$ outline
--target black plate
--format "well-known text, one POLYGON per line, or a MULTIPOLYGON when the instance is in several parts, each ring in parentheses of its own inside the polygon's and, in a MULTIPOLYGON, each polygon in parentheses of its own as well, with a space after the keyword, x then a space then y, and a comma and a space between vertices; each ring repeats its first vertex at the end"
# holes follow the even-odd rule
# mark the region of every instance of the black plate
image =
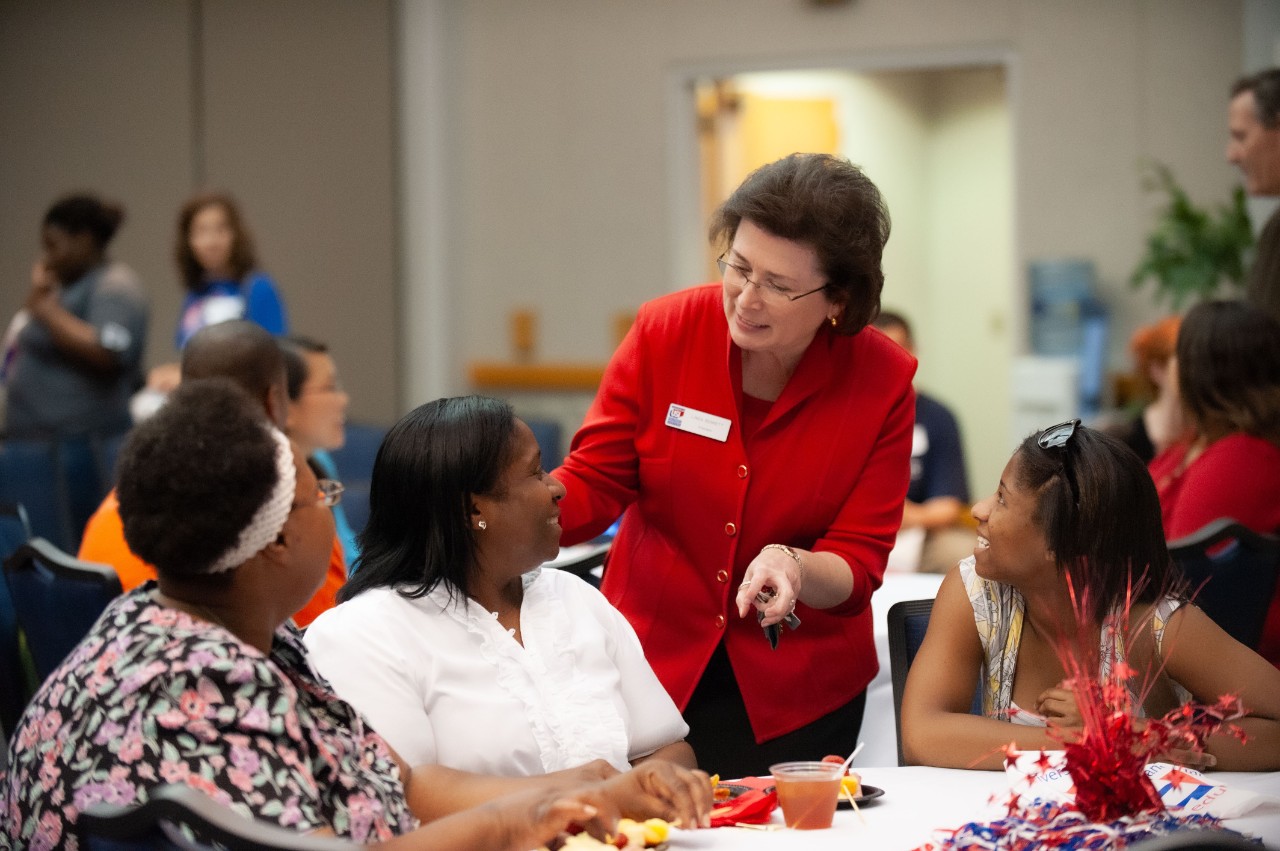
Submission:
MULTIPOLYGON (((729 790, 730 795, 728 800, 732 800, 750 791, 767 791, 773 787, 767 787, 761 790, 755 790, 751 787, 730 782, 719 782, 718 788, 729 790)), ((728 801, 719 801, 718 804, 723 805, 728 801)))
MULTIPOLYGON (((861 784, 860 794, 853 799, 860 807, 875 800, 883 796, 885 793, 883 789, 867 784, 861 784)), ((852 804, 848 798, 842 794, 838 800, 837 807, 841 809, 852 809, 852 804)))

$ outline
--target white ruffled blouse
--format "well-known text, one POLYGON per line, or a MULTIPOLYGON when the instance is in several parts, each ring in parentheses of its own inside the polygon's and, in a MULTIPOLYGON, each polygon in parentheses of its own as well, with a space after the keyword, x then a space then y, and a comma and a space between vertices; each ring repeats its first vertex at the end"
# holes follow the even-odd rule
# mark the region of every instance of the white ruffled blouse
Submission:
POLYGON ((686 736, 688 727, 646 660, 633 629, 597 590, 571 574, 549 568, 526 574, 520 624, 523 646, 497 622, 496 615, 463 596, 451 603, 443 586, 416 600, 384 588, 367 591, 320 616, 305 632, 313 666, 350 702, 410 765, 434 763, 457 769, 506 776, 528 776, 575 767, 600 757, 623 771, 634 760, 686 736))

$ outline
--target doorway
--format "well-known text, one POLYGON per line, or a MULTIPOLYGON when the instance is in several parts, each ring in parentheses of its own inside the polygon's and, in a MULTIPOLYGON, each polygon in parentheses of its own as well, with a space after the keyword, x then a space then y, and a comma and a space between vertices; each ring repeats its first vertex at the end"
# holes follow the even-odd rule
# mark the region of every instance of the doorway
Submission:
MULTIPOLYGON (((993 486, 1008 456, 1011 409, 1009 375, 1024 303, 1015 273, 1012 152, 1007 65, 999 60, 945 66, 854 70, 840 68, 687 75, 697 149, 699 248, 696 254, 698 280, 713 278, 716 249, 706 244, 704 227, 712 211, 752 169, 797 150, 839 154, 863 168, 884 194, 894 226, 883 260, 886 282, 881 304, 906 316, 913 325, 920 359, 916 387, 946 403, 961 421, 972 493, 981 494, 993 486)), ((675 254, 694 260, 692 247, 686 242, 675 254)))

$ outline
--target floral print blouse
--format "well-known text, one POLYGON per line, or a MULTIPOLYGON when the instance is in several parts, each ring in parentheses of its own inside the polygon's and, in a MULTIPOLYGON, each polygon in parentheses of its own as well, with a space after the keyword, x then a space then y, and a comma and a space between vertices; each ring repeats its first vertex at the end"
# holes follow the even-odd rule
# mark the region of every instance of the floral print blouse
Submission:
POLYGON ((0 847, 40 849, 77 848, 74 825, 80 811, 98 802, 129 806, 146 800, 150 789, 168 783, 185 783, 244 814, 301 831, 325 828, 361 843, 390 838, 418 826, 406 805, 399 770, 384 740, 311 669, 299 632, 290 623, 278 629, 269 657, 222 627, 157 603, 152 582, 113 601, 87 636, 40 688, 10 739, 10 770, 0 778, 0 847))

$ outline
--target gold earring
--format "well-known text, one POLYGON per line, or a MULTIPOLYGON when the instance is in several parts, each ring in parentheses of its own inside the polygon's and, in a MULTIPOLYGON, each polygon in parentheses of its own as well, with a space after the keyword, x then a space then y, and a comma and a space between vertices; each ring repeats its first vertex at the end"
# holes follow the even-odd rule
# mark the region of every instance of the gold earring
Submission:
POLYGON ((480 530, 484 530, 487 529, 487 523, 484 519, 480 519, 477 524, 480 530))
POLYGON ((838 323, 837 317, 833 315, 829 317, 828 321, 829 321, 831 327, 833 328, 837 327, 838 323))

